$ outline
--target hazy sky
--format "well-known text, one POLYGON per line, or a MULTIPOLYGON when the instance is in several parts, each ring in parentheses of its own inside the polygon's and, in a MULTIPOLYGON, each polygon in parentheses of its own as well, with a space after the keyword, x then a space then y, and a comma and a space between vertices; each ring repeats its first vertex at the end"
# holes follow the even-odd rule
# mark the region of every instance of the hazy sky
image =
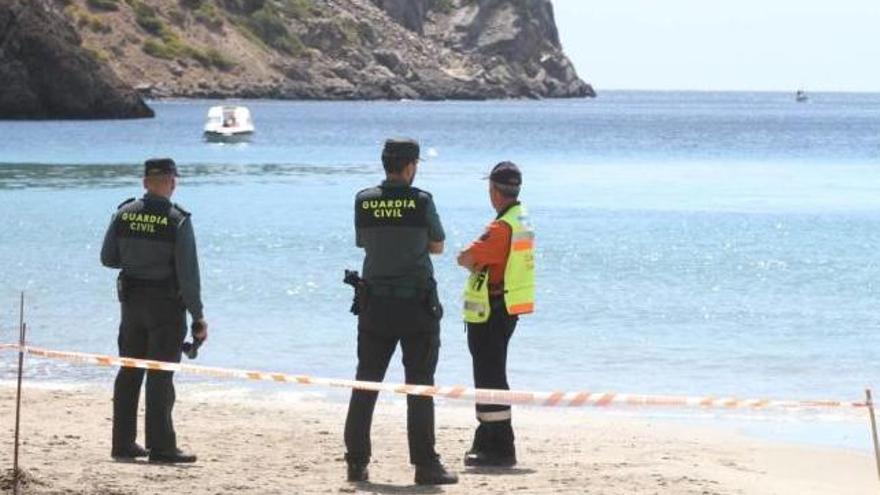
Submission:
POLYGON ((598 89, 689 89, 708 90, 725 89, 793 91, 799 87, 815 91, 880 91, 880 0, 553 0, 564 49, 573 61, 580 76, 598 89))

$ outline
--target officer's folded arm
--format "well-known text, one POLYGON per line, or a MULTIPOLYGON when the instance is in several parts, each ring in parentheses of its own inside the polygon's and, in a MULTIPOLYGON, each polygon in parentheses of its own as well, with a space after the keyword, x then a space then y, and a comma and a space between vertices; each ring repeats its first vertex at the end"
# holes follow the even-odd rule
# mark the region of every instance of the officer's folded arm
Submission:
POLYGON ((429 244, 429 253, 437 255, 442 254, 444 251, 445 241, 430 241, 429 244))
POLYGON ((479 267, 478 268, 474 255, 468 250, 460 252, 457 258, 457 264, 473 272, 477 272, 479 267))

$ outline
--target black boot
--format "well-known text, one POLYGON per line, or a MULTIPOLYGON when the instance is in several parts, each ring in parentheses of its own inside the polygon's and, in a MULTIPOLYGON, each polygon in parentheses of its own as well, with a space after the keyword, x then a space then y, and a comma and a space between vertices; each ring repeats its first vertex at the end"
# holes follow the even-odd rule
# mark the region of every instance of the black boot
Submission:
POLYGON ((149 454, 149 461, 152 463, 167 464, 190 463, 195 463, 197 459, 195 455, 186 453, 178 449, 172 451, 162 452, 158 452, 151 450, 149 454))
POLYGON ((484 452, 487 451, 488 445, 488 434, 487 427, 482 423, 477 426, 471 448, 466 453, 464 459, 465 466, 476 466, 480 465, 478 459, 482 459, 484 456, 484 452))
POLYGON ((495 422, 481 422, 475 434, 473 446, 466 454, 464 460, 465 466, 474 467, 513 467, 517 463, 514 444, 514 438, 511 420, 495 422))
POLYGON ((369 480, 369 475, 368 468, 366 463, 347 463, 347 482, 365 482, 369 480))
POLYGON ((131 445, 121 448, 114 447, 111 452, 111 457, 116 460, 122 462, 135 460, 136 458, 147 457, 149 453, 148 451, 136 443, 132 443, 131 445))
POLYGON ((474 467, 500 467, 507 468, 515 466, 517 462, 515 455, 498 454, 493 452, 479 452, 469 451, 465 456, 464 462, 465 466, 474 467))
POLYGON ((458 478, 456 474, 449 472, 439 461, 429 464, 416 466, 415 477, 415 483, 418 485, 439 485, 454 484, 458 483, 458 478))

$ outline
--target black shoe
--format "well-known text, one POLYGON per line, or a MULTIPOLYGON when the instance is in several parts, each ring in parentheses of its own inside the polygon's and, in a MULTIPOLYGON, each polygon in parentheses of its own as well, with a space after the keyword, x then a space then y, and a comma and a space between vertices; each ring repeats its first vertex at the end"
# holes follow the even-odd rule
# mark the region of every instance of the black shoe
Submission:
POLYGON ((347 482, 365 482, 369 480, 369 472, 366 464, 362 463, 349 463, 347 466, 347 482))
POLYGON ((448 472, 443 465, 438 462, 427 465, 417 465, 415 473, 415 483, 418 485, 439 485, 454 484, 458 483, 458 478, 456 474, 448 472))
POLYGON ((507 468, 515 466, 517 462, 515 455, 498 455, 472 450, 467 452, 464 459, 465 466, 474 467, 500 467, 507 468))
POLYGON ((197 458, 195 455, 185 453, 179 449, 172 450, 174 451, 159 452, 151 450, 149 454, 149 461, 152 463, 172 464, 183 463, 192 463, 196 462, 197 458))
POLYGON ((111 452, 111 457, 116 460, 121 461, 131 461, 137 459, 135 458, 147 457, 149 453, 148 451, 136 443, 133 443, 125 448, 113 448, 111 452))

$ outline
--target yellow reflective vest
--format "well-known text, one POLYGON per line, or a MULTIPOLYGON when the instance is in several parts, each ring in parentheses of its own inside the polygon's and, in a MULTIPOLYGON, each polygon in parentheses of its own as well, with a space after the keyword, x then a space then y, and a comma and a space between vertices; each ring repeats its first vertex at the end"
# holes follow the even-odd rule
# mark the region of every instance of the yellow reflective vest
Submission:
MULTIPOLYGON (((511 244, 504 274, 504 302, 509 315, 531 314, 534 310, 534 234, 528 222, 527 212, 522 205, 517 204, 510 208, 499 220, 511 226, 511 244)), ((483 323, 489 319, 491 311, 489 300, 488 268, 480 272, 472 273, 467 282, 464 293, 464 321, 471 323, 483 323)))

